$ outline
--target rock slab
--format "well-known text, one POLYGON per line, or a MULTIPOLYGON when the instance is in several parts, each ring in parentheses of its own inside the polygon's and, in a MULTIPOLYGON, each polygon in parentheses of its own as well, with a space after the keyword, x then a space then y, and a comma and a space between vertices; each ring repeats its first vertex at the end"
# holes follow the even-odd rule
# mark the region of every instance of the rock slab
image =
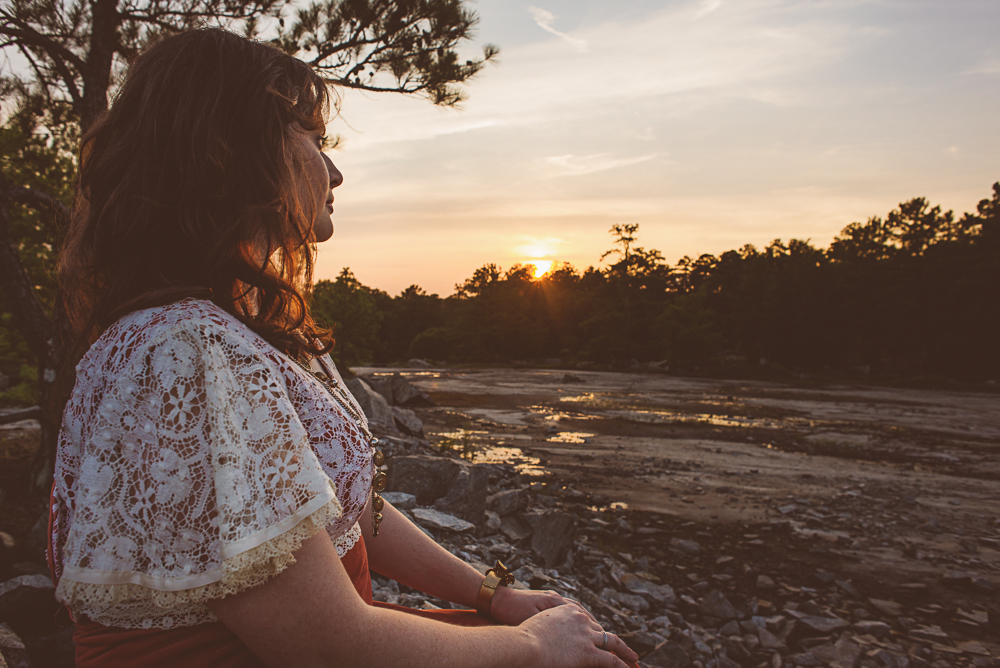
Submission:
POLYGON ((471 523, 446 513, 434 509, 424 508, 417 508, 412 511, 412 514, 419 523, 425 525, 431 529, 452 531, 458 533, 473 531, 476 527, 471 523))
POLYGON ((572 542, 575 531, 575 518, 568 513, 557 511, 540 515, 534 529, 531 541, 531 547, 543 561, 547 568, 552 568, 562 563, 572 542))

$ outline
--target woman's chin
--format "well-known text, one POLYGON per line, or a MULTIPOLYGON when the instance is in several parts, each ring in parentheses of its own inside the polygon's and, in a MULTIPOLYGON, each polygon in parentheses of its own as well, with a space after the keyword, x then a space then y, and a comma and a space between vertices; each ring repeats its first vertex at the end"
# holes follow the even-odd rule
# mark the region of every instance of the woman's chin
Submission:
POLYGON ((312 241, 315 243, 321 243, 330 239, 334 232, 332 220, 327 219, 323 221, 317 221, 312 230, 312 241))

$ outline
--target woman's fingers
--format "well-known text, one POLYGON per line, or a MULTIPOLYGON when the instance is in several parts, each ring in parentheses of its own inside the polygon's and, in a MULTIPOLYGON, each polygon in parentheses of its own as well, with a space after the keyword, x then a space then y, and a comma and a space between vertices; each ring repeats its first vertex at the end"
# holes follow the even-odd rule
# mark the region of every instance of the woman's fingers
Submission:
POLYGON ((607 652, 612 653, 622 660, 632 662, 638 661, 638 655, 631 649, 615 634, 608 633, 607 639, 608 641, 606 647, 604 648, 607 652))
POLYGON ((599 649, 616 656, 625 661, 634 662, 638 661, 638 655, 621 640, 617 635, 607 631, 594 620, 591 625, 595 632, 595 646, 599 649))
POLYGON ((597 659, 598 663, 594 664, 600 668, 628 668, 627 664, 619 657, 613 653, 604 651, 606 652, 599 652, 599 655, 597 659))

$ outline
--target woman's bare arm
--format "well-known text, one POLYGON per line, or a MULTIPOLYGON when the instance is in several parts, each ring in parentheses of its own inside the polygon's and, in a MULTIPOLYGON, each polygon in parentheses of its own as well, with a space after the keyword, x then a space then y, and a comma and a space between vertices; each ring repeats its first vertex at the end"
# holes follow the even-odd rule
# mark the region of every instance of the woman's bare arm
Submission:
MULTIPOLYGON (((416 668, 449 665, 472 667, 544 666, 548 668, 625 668, 620 658, 597 648, 601 638, 599 627, 575 606, 560 606, 539 614, 517 627, 500 626, 472 628, 457 627, 407 614, 368 606, 358 596, 327 535, 322 531, 304 542, 296 554, 296 563, 262 585, 209 603, 210 610, 271 667, 382 666, 405 666, 416 668)), ((617 637, 609 636, 609 646, 634 661, 634 656, 617 637)))
MULTIPOLYGON (((370 502, 360 520, 368 554, 370 568, 376 572, 412 588, 442 599, 474 609, 484 575, 433 541, 396 509, 386 501, 378 537, 371 537, 370 502)), ((569 602, 553 591, 522 591, 500 586, 493 598, 490 615, 501 623, 515 625, 544 610, 569 602)))
POLYGON ((382 512, 383 516, 378 536, 373 538, 371 534, 371 503, 367 506, 359 521, 361 526, 371 570, 407 586, 439 598, 468 607, 474 607, 484 575, 442 547, 425 534, 396 509, 386 502, 382 512))

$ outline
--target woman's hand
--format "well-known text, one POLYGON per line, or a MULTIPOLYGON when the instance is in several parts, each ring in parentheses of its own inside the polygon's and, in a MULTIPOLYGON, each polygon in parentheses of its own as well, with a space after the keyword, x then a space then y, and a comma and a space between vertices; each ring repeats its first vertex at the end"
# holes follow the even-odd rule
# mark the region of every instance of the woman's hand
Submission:
POLYGON ((528 619, 519 627, 534 639, 539 650, 540 664, 552 668, 572 667, 629 668, 625 662, 638 662, 638 655, 614 634, 604 632, 600 626, 581 606, 569 604, 556 606, 542 611, 528 619), (606 637, 606 645, 602 647, 606 637))
POLYGON ((563 605, 571 605, 583 611, 593 621, 593 617, 580 603, 564 598, 554 591, 524 590, 513 589, 508 587, 498 587, 491 603, 490 614, 493 619, 502 624, 516 626, 540 612, 563 605))

